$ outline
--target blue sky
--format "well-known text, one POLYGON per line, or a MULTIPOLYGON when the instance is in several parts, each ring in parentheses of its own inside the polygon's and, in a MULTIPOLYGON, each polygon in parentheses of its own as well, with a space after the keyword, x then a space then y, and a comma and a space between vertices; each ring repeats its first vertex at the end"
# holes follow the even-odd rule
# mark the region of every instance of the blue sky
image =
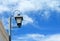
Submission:
POLYGON ((21 28, 19 28, 17 27, 15 19, 13 18, 12 17, 12 23, 11 21, 12 25, 12 30, 11 28, 12 33, 11 31, 12 39, 10 40, 15 41, 60 41, 60 0, 0 0, 0 19, 1 19, 4 26, 7 32, 8 32, 9 28, 9 20, 8 22, 10 16, 11 18, 12 14, 13 16, 14 17, 18 14, 18 12, 14 12, 15 10, 19 10, 21 15, 22 17, 23 15, 23 19, 25 20, 23 20, 21 28))

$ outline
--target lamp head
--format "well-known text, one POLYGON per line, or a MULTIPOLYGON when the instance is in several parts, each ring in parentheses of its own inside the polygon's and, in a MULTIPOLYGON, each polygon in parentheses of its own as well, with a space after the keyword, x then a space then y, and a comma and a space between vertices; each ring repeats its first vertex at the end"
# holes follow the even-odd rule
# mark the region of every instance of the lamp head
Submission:
POLYGON ((22 15, 21 17, 19 13, 18 16, 15 17, 16 23, 17 21, 17 26, 20 27, 21 27, 23 18, 22 15))

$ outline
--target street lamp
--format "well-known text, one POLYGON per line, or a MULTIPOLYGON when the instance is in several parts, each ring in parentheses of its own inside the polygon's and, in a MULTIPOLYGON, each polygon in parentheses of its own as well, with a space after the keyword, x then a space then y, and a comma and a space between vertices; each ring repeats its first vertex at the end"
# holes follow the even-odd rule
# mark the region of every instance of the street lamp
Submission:
MULTIPOLYGON (((20 28, 22 24, 23 18, 23 16, 20 16, 19 12, 17 16, 15 16, 15 19, 18 27, 20 28)), ((11 20, 12 17, 10 17, 9 20, 9 41, 11 41, 11 31, 12 25, 11 27, 11 22, 12 18, 11 20)), ((16 11, 17 11, 17 10, 16 9, 16 11)))
POLYGON ((21 17, 19 13, 18 16, 15 17, 16 22, 18 27, 20 27, 22 23, 23 18, 22 15, 21 17))

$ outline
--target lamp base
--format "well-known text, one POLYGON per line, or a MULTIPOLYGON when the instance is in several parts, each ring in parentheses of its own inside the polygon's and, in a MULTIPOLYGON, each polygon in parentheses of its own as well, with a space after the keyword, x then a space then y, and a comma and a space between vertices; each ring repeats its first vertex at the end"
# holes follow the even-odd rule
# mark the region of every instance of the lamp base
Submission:
POLYGON ((18 27, 21 27, 21 23, 17 23, 18 27))

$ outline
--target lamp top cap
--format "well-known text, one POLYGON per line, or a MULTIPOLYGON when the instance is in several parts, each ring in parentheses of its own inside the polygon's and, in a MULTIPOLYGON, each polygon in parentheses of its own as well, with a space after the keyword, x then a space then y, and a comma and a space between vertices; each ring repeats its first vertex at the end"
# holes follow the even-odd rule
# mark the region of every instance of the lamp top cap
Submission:
POLYGON ((20 16, 20 14, 17 15, 20 16))
POLYGON ((21 15, 19 13, 16 17, 15 15, 15 18, 21 18, 23 21, 23 16, 19 16, 21 15))

